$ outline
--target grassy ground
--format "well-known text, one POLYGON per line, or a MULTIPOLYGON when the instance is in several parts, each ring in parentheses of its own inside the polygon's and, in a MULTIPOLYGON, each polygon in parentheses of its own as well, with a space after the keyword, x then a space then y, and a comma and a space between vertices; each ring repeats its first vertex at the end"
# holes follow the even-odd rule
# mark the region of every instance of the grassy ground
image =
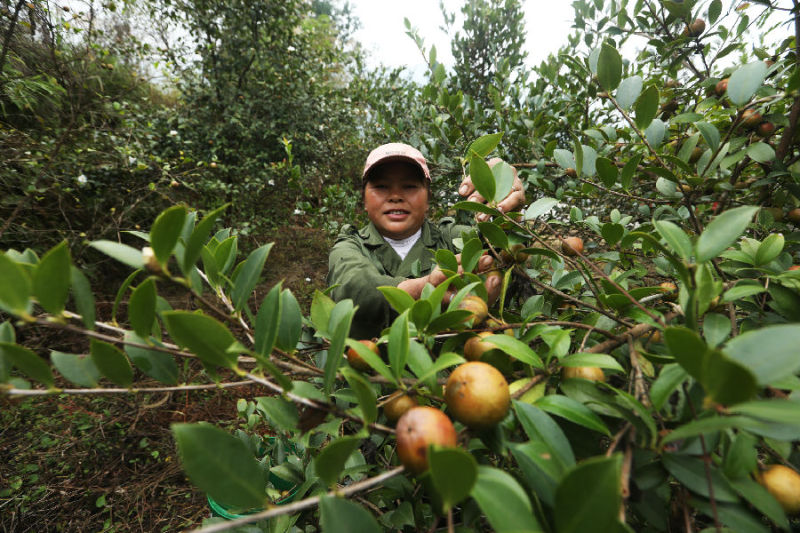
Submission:
MULTIPOLYGON (((185 477, 176 456, 174 443, 169 428, 171 423, 208 421, 224 427, 236 424, 236 399, 266 395, 264 388, 253 386, 228 391, 176 393, 152 395, 76 396, 45 397, 21 400, 0 398, 0 532, 85 531, 150 532, 183 530, 200 524, 209 514, 205 495, 194 488, 185 477)), ((276 281, 283 280, 283 286, 292 290, 306 314, 315 289, 324 289, 329 241, 324 232, 310 228, 288 227, 262 238, 259 243, 275 241, 265 271, 265 282, 256 289, 259 302, 276 281)), ((33 331, 27 339, 39 353, 47 353, 47 348, 79 352, 81 338, 33 337, 33 331)), ((187 365, 184 370, 190 377, 200 370, 187 365)))

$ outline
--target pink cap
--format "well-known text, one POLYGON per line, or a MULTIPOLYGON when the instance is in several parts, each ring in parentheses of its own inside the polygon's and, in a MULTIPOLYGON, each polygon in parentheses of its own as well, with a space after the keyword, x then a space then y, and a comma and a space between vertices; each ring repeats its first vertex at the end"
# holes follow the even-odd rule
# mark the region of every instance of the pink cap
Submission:
POLYGON ((366 179, 370 170, 378 164, 390 161, 408 161, 418 166, 429 181, 431 180, 430 173, 425 159, 421 152, 412 146, 402 143, 389 143, 380 146, 371 151, 367 158, 362 175, 362 179, 366 179))

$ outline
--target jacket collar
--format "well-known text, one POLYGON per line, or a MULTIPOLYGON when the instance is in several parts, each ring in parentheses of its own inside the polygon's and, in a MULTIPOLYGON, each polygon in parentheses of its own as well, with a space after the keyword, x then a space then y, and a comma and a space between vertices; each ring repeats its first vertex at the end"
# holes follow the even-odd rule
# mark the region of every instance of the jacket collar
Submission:
MULTIPOLYGON (((372 248, 376 248, 388 244, 371 221, 370 223, 359 230, 359 234, 365 245, 372 248)), ((439 236, 439 230, 432 224, 426 218, 423 223, 420 239, 426 248, 435 246, 439 236)))

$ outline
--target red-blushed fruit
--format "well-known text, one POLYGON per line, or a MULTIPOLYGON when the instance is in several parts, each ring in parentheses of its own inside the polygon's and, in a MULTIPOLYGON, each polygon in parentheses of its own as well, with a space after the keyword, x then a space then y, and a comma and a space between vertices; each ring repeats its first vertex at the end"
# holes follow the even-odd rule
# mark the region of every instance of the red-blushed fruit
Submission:
POLYGON ((415 398, 403 393, 398 392, 391 397, 383 406, 384 413, 389 421, 393 423, 398 421, 403 414, 412 408, 418 406, 418 402, 415 398))
POLYGON ((756 128, 756 133, 761 137, 768 137, 774 133, 776 129, 776 127, 774 123, 766 121, 759 124, 756 128))
POLYGON ((448 410, 456 420, 473 429, 485 429, 493 426, 505 418, 510 407, 510 396, 508 383, 500 371, 489 364, 477 361, 461 364, 452 372, 447 381, 444 395, 448 410))
POLYGON ((794 265, 790 267, 789 266, 788 271, 796 271, 800 270, 800 265, 794 265))
POLYGON ((425 406, 418 406, 410 409, 403 414, 398 421, 396 428, 397 452, 400 461, 410 472, 418 474, 428 470, 428 447, 432 444, 453 447, 457 446, 457 434, 453 424, 446 414, 436 408, 425 406))
POLYGON ((470 311, 473 314, 465 321, 469 322, 474 326, 483 322, 488 315, 488 307, 485 301, 477 295, 466 295, 457 306, 458 309, 470 311))
POLYGON ((717 96, 723 96, 727 90, 728 83, 729 79, 728 78, 724 78, 717 83, 715 87, 715 92, 717 96))
POLYGON ((578 254, 583 252, 584 245, 583 240, 579 237, 568 237, 562 240, 561 247, 562 251, 564 255, 571 256, 577 256, 578 254))
POLYGON ((743 125, 748 128, 753 128, 759 125, 762 121, 762 115, 758 112, 753 109, 749 108, 742 112, 741 120, 743 125))
POLYGON ((470 338, 465 342, 464 349, 464 357, 469 361, 476 361, 480 360, 483 354, 488 351, 497 348, 493 345, 483 341, 483 338, 494 335, 494 332, 480 332, 475 336, 470 338))
MULTIPOLYGON (((349 348, 346 353, 346 357, 350 366, 360 371, 367 371, 371 369, 370 365, 352 348, 349 348)), ((379 349, 376 343, 370 340, 358 340, 373 352, 379 355, 379 349)))
POLYGON ((605 376, 603 370, 598 367, 562 367, 562 376, 564 379, 573 378, 580 378, 592 381, 605 382, 605 376))
POLYGON ((682 33, 683 36, 695 37, 699 37, 704 32, 706 28, 706 24, 703 19, 697 18, 691 23, 685 27, 682 33))
POLYGON ((783 465, 770 465, 762 472, 757 475, 757 481, 776 499, 787 514, 792 515, 800 513, 800 475, 795 470, 783 465))
POLYGON ((786 215, 789 220, 797 224, 800 224, 800 208, 796 208, 791 210, 786 215))
POLYGON ((571 167, 569 167, 565 169, 565 175, 566 175, 571 178, 577 178, 577 170, 571 167))

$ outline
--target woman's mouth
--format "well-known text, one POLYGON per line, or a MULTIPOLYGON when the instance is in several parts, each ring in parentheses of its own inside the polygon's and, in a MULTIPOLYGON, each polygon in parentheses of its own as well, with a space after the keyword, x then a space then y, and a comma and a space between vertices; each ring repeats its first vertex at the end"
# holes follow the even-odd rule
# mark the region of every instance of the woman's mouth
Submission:
POLYGON ((395 210, 390 210, 383 213, 391 220, 401 220, 407 217, 409 213, 408 211, 399 209, 393 209, 395 210))

